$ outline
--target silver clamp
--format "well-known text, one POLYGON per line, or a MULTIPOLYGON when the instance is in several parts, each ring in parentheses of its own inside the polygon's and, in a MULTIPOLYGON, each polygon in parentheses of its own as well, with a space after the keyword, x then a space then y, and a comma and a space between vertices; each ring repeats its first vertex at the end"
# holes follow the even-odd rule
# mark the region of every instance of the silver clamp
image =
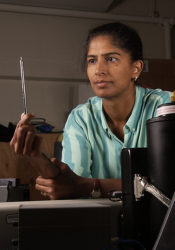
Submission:
POLYGON ((171 200, 166 196, 159 190, 153 185, 148 183, 148 182, 146 178, 147 177, 143 177, 139 174, 135 174, 134 177, 134 193, 136 201, 140 200, 143 195, 144 197, 144 191, 146 191, 150 193, 159 200, 165 205, 168 207, 169 207, 171 200))

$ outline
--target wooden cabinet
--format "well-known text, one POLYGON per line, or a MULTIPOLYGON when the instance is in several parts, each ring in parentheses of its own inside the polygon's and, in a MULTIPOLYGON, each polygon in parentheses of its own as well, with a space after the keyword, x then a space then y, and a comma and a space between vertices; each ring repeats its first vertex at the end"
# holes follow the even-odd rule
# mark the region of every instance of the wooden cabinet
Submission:
MULTIPOLYGON (((8 142, 0 142, 0 178, 19 178, 21 184, 29 184, 30 190, 30 200, 39 200, 43 199, 43 198, 40 193, 41 192, 36 191, 34 187, 35 183, 35 179, 37 176, 37 174, 34 169, 30 166, 29 162, 24 158, 26 157, 18 156, 16 155, 11 148, 8 142)), ((52 156, 54 155, 54 143, 58 140, 59 136, 59 134, 55 133, 50 133, 48 134, 41 134, 42 140, 42 152, 46 153, 47 155, 52 156)))
POLYGON ((164 90, 168 90, 173 91, 175 90, 175 60, 163 59, 147 59, 149 60, 145 60, 145 69, 142 73, 139 79, 139 84, 140 82, 143 86, 148 87, 155 89, 156 88, 160 88, 164 90))

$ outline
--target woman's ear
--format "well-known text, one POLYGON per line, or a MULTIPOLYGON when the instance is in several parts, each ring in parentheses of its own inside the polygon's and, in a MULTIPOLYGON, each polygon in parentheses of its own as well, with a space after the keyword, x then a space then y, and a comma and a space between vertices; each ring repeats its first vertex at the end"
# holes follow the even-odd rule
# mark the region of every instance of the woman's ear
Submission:
POLYGON ((143 69, 144 64, 142 60, 138 60, 134 62, 133 65, 133 78, 138 78, 140 75, 143 69))

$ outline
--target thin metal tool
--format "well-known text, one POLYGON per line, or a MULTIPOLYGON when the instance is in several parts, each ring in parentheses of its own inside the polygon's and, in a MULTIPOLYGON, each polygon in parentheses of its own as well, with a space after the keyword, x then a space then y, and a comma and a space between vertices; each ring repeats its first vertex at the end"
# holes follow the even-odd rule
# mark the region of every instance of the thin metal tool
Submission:
MULTIPOLYGON (((58 175, 60 171, 59 166, 53 163, 46 154, 42 153, 41 152, 40 156, 36 157, 31 157, 30 160, 31 165, 33 165, 36 169, 36 166, 39 173, 39 174, 46 178, 54 178, 58 175)), ((22 86, 22 90, 24 109, 24 114, 27 114, 27 102, 25 85, 24 70, 24 66, 22 57, 20 57, 20 69, 22 86)))
POLYGON ((27 114, 27 101, 26 98, 27 100, 26 96, 25 83, 24 73, 24 69, 23 60, 21 56, 20 59, 20 71, 21 75, 22 89, 23 100, 24 108, 24 114, 27 114))

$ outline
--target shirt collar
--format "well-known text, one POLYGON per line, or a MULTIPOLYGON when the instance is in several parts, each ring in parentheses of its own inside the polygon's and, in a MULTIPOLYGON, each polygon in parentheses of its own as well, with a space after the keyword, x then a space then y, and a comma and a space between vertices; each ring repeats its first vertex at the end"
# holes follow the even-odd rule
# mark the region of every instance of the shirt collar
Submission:
POLYGON ((145 89, 139 86, 136 86, 135 91, 135 103, 131 114, 127 122, 124 127, 124 128, 128 128, 130 130, 135 131, 137 127, 137 125, 139 118, 143 102, 144 90, 145 89))
POLYGON ((101 100, 101 116, 102 126, 105 131, 108 131, 109 128, 106 120, 103 108, 102 98, 101 100))
MULTIPOLYGON (((135 89, 135 103, 131 114, 127 122, 124 127, 130 130, 135 131, 137 127, 137 125, 141 110, 142 106, 142 102, 144 94, 144 88, 140 87, 141 86, 136 86, 135 89)), ((103 129, 110 134, 110 130, 109 128, 104 114, 102 102, 102 98, 100 103, 101 107, 101 120, 103 129)))

